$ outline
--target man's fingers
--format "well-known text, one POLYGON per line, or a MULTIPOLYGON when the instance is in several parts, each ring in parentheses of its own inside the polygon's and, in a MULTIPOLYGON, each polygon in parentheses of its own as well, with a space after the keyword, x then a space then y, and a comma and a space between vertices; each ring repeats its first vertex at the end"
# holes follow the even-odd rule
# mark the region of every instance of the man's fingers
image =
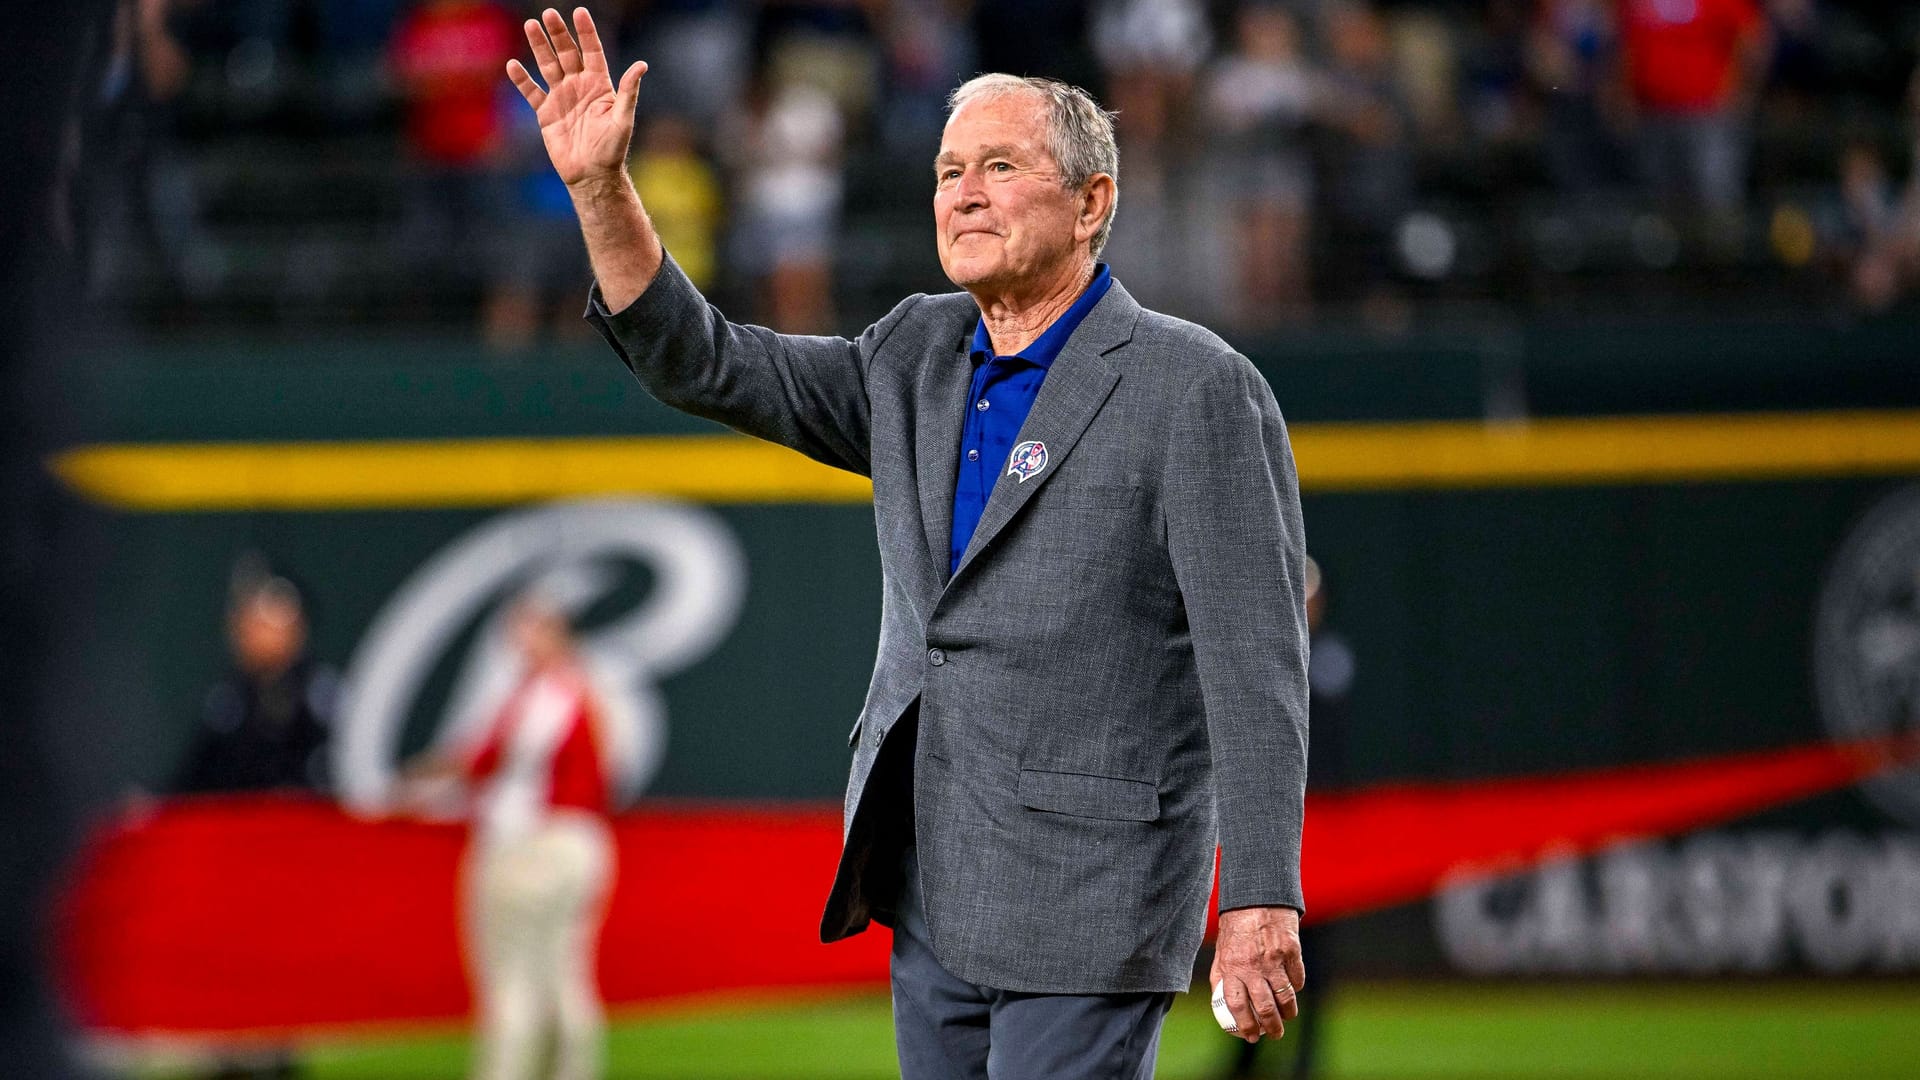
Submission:
POLYGON ((540 23, 529 18, 522 26, 530 46, 539 71, 550 88, 565 74, 555 56, 552 45, 540 23))
POLYGON ((1287 1020, 1292 1020, 1296 1018, 1299 1012, 1299 1004, 1298 993, 1287 982, 1282 981, 1270 983, 1279 1006, 1282 1019, 1287 1020))
POLYGON ((633 113, 636 106, 638 88, 644 75, 649 68, 645 61, 637 61, 623 74, 616 92, 615 112, 617 116, 630 117, 633 113))
POLYGON ((1284 1025, 1280 1005, 1266 980, 1257 978, 1247 983, 1250 1007, 1258 1025, 1259 1033, 1278 1039, 1284 1035, 1284 1025))
POLYGON ((572 74, 582 72, 582 57, 564 18, 555 9, 549 8, 542 12, 542 22, 548 36, 551 40, 559 65, 565 73, 572 74))
POLYGON ((1237 1036, 1248 1042, 1256 1042, 1260 1036, 1261 1029, 1245 985, 1238 977, 1229 976, 1225 978, 1224 994, 1228 1008, 1234 1018, 1237 1036))
POLYGON ((578 37, 584 70, 604 74, 609 72, 604 46, 599 36, 593 19, 585 7, 577 7, 573 12, 574 24, 578 37))
POLYGON ((546 99, 547 94, 532 77, 518 59, 507 61, 506 71, 510 80, 530 106, 537 110, 546 99))
POLYGON ((1296 947, 1286 954, 1284 958, 1284 965, 1287 977, 1296 993, 1304 991, 1306 979, 1306 973, 1302 951, 1296 947))

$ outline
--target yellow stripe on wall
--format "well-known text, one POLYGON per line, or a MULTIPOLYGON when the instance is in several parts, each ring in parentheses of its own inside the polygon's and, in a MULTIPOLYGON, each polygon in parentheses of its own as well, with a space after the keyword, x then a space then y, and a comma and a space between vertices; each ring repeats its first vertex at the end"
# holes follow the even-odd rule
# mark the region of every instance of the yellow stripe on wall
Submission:
POLYGON ((1859 411, 1849 412, 1610 417, 1483 423, 1302 424, 1293 433, 1303 488, 1330 491, 1701 482, 1920 472, 1920 411, 1859 411))
MULTIPOLYGON (((138 511, 310 510, 492 506, 547 499, 621 495, 666 496, 713 503, 859 503, 871 498, 868 481, 744 436, 718 435, 605 438, 92 445, 57 454, 50 466, 71 488, 104 505, 138 511)), ((1291 432, 1304 491, 1323 492, 1664 483, 1920 473, 1920 411, 1849 412, 1553 419, 1519 422, 1321 423, 1296 425, 1291 432)))
POLYGON ((271 509, 322 509, 487 506, 557 498, 642 494, 711 502, 862 502, 870 499, 871 485, 864 478, 823 466, 783 448, 736 435, 662 437, 201 444, 129 444, 80 447, 55 456, 54 471, 76 490, 108 506, 151 511, 271 509))

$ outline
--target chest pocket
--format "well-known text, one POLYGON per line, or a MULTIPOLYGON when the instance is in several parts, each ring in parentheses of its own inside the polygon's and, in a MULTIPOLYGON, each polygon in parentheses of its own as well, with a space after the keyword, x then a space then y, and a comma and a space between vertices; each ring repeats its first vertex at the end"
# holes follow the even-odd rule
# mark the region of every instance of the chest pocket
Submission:
POLYGON ((1123 509, 1133 506, 1139 496, 1140 488, 1139 484, 1117 483, 1056 484, 1057 497, 1056 504, 1064 509, 1123 509))

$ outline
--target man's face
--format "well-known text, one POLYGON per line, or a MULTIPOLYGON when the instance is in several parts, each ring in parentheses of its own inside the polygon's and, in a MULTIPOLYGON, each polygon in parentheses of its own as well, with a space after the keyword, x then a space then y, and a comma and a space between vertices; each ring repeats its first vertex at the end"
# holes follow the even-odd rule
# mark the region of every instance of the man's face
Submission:
POLYGON ((961 288, 1005 287, 1042 278, 1056 270, 1076 249, 1076 221, 1083 202, 1082 194, 1064 188, 1059 170, 1047 147, 1048 123, 1041 100, 1034 94, 1013 93, 966 103, 948 120, 935 166, 936 188, 934 199, 938 254, 947 277, 961 288))
POLYGON ((532 666, 541 667, 558 660, 569 652, 569 630, 563 614, 535 602, 521 602, 511 613, 509 623, 510 638, 532 666))
POLYGON ((232 649, 237 665, 249 674, 265 677, 276 676, 294 663, 304 648, 306 633, 304 616, 298 604, 292 600, 268 595, 259 595, 244 600, 230 614, 229 630, 232 649))

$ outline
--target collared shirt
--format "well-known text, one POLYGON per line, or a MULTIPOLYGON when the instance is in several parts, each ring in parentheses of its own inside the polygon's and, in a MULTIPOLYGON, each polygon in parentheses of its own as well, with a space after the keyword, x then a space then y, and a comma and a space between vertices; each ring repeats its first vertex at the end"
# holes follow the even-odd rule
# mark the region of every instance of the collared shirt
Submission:
POLYGON ((1049 368, 1083 320, 1107 291, 1112 281, 1108 267, 1101 263, 1085 292, 1030 345, 1012 356, 995 356, 983 318, 976 327, 970 356, 974 367, 960 447, 961 457, 953 509, 949 574, 956 570, 974 533, 996 482, 1005 471, 1016 440, 1049 368))

